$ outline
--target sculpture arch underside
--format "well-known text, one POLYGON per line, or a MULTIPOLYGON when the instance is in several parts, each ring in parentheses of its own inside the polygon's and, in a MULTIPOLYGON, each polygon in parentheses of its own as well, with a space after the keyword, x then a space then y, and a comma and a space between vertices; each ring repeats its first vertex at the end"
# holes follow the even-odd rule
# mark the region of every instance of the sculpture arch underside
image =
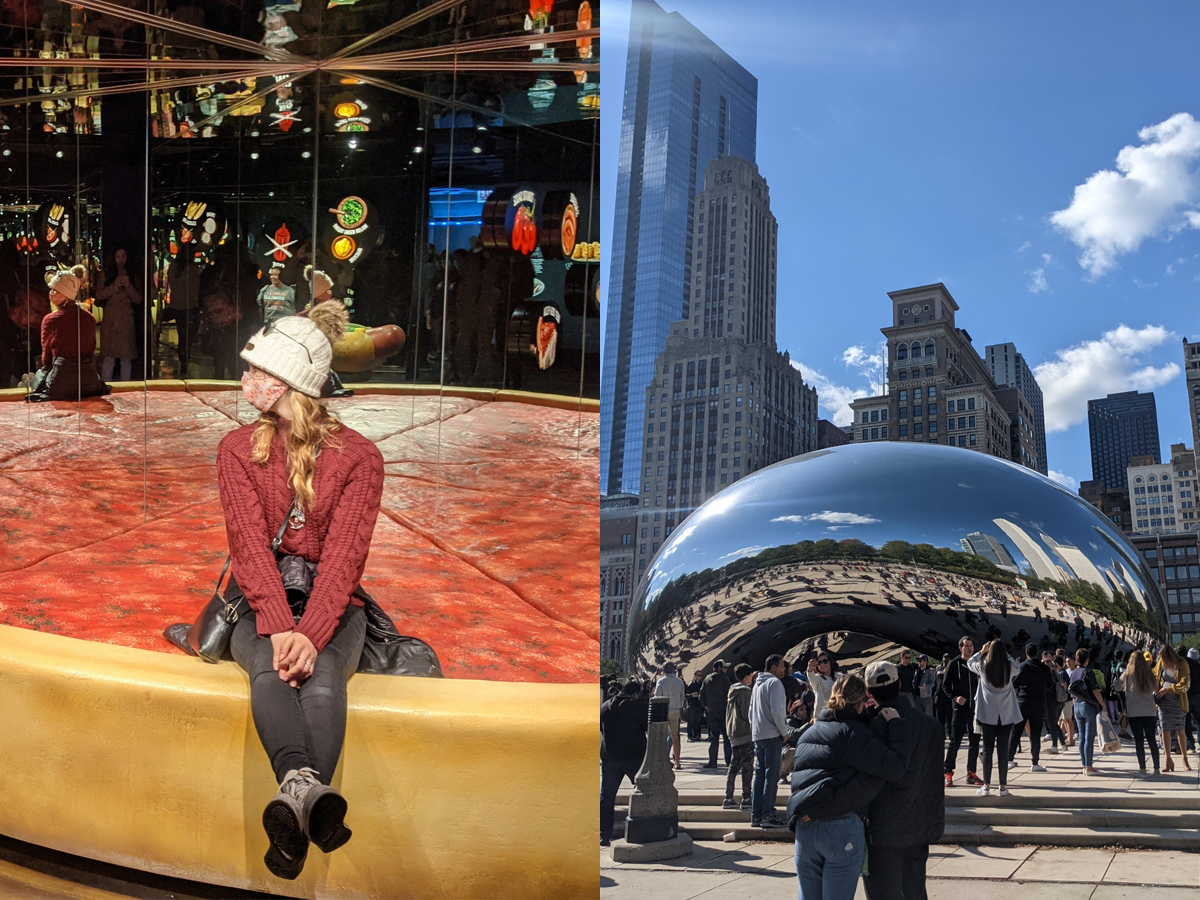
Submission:
POLYGON ((1015 656, 1031 641, 1044 649, 1098 648, 1101 666, 1136 646, 1144 646, 1151 635, 1137 623, 1117 620, 1043 592, 918 565, 882 561, 877 559, 836 559, 769 566, 744 577, 732 579, 648 622, 634 622, 631 643, 634 670, 645 672, 671 661, 707 671, 718 657, 730 665, 743 661, 759 669, 768 655, 778 652, 799 665, 820 648, 832 652, 842 668, 852 668, 892 655, 902 646, 927 655, 934 664, 946 653, 956 656, 958 639, 969 635, 978 650, 988 639, 1002 639, 1015 656))

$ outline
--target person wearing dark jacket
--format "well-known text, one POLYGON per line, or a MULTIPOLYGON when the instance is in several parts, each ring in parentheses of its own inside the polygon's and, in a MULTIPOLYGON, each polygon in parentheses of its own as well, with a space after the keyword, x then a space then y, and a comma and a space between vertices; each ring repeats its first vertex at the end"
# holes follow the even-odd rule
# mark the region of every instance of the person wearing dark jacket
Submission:
POLYGON ((1010 761, 1014 760, 1019 744, 1020 736, 1027 723, 1029 732, 1031 764, 1031 772, 1046 772, 1045 766, 1040 765, 1040 753, 1041 735, 1048 705, 1053 703, 1056 695, 1055 676, 1040 659, 1040 651, 1036 644, 1030 643, 1025 646, 1026 659, 1021 665, 1013 683, 1023 721, 1013 727, 1008 755, 1010 761))
POLYGON ((935 673, 935 682, 933 694, 935 715, 943 727, 946 739, 949 740, 951 735, 952 713, 952 703, 942 690, 946 671, 952 656, 948 653, 943 655, 940 666, 935 673))
POLYGON ((615 798, 623 779, 627 776, 632 784, 645 755, 646 745, 647 713, 644 702, 638 698, 642 687, 636 679, 630 679, 625 684, 620 694, 602 704, 600 712, 602 781, 600 803, 600 822, 601 846, 610 846, 615 814, 615 798))
POLYGON ((901 654, 901 662, 896 668, 898 674, 900 679, 901 690, 911 695, 916 693, 915 684, 915 680, 918 673, 918 667, 912 663, 911 656, 911 651, 904 649, 901 654))
POLYGON ((726 765, 731 764, 732 748, 725 726, 727 697, 731 686, 731 681, 725 670, 726 666, 723 660, 717 660, 713 665, 713 671, 705 678, 700 694, 701 700, 706 712, 710 746, 709 759, 704 768, 716 768, 718 764, 718 744, 724 739, 724 760, 726 765))
POLYGON ((703 705, 700 699, 700 694, 703 684, 700 669, 695 669, 693 680, 687 684, 685 694, 687 701, 687 725, 689 742, 695 742, 701 740, 701 724, 705 715, 703 705))
POLYGON ((929 845, 941 839, 945 820, 945 789, 942 774, 942 729, 934 718, 918 708, 912 697, 904 692, 895 667, 887 662, 877 662, 868 667, 866 677, 868 691, 880 708, 893 708, 909 726, 910 756, 903 776, 884 785, 869 807, 870 834, 869 874, 863 879, 868 900, 926 900, 925 882, 929 845))
POLYGON ((886 781, 900 779, 908 768, 910 751, 910 726, 893 708, 882 709, 873 728, 864 712, 867 695, 864 679, 853 674, 835 683, 825 710, 799 739, 787 815, 788 826, 796 832, 795 862, 802 900, 853 900, 865 851, 864 815, 886 781))
POLYGON ((976 774, 981 736, 976 733, 973 726, 975 714, 975 698, 980 678, 967 667, 967 660, 975 653, 972 638, 965 636, 959 640, 960 655, 948 662, 942 679, 941 692, 951 705, 950 737, 944 765, 945 780, 946 786, 952 786, 957 757, 964 735, 968 737, 967 784, 982 786, 983 782, 976 774))

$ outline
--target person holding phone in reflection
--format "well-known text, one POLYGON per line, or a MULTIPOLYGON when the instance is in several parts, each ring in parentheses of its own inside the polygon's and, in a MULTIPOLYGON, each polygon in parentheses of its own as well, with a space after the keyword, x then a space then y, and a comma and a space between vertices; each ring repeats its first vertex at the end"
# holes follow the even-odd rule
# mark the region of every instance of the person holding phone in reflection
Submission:
POLYGON ((100 343, 103 354, 102 379, 107 382, 112 378, 118 361, 120 365, 119 373, 121 382, 131 380, 133 359, 138 356, 136 318, 140 313, 143 300, 141 291, 133 279, 133 273, 127 269, 128 255, 124 249, 119 249, 114 253, 111 263, 104 271, 103 285, 96 294, 96 304, 104 311, 100 326, 100 343))
POLYGON ((347 713, 346 681, 358 667, 366 632, 365 613, 357 593, 380 506, 383 482, 383 458, 373 442, 338 422, 319 399, 332 357, 332 343, 343 333, 348 316, 343 303, 325 302, 311 309, 307 317, 291 316, 274 320, 253 335, 240 355, 251 366, 241 380, 247 401, 262 414, 255 423, 233 430, 219 444, 217 462, 220 496, 225 517, 234 580, 247 599, 251 611, 238 619, 229 644, 234 658, 249 673, 253 720, 280 787, 264 811, 263 823, 270 845, 264 860, 269 870, 280 878, 295 879, 304 866, 310 842, 328 854, 347 842, 352 833, 345 824, 348 802, 330 785, 343 746, 347 713), (308 598, 292 606, 283 585, 271 541, 282 530, 281 553, 319 564, 308 598))

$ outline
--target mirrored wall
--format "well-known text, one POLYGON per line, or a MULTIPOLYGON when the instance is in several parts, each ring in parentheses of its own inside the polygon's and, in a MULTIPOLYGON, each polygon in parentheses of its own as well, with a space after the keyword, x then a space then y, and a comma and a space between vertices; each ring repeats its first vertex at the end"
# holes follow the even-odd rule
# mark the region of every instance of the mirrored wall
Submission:
MULTIPOLYGON (((594 503, 599 381, 599 3, 595 0, 255 0, 251 2, 38 0, 0 4, 0 484, 5 490, 0 588, 22 600, 0 622, 57 628, 38 618, 38 600, 109 578, 90 568, 53 587, 37 567, 61 553, 71 565, 155 563, 157 582, 141 584, 123 614, 153 630, 184 584, 201 603, 226 553, 214 465, 219 438, 258 417, 237 388, 246 366, 238 353, 262 324, 328 299, 346 305, 351 325, 334 347, 331 411, 381 447, 388 474, 377 539, 397 553, 414 537, 462 561, 463 599, 495 595, 510 622, 553 603, 521 585, 527 560, 497 563, 476 537, 488 523, 519 522, 525 539, 564 542, 562 521, 570 517, 575 536, 594 533, 595 510, 559 509, 566 488, 594 503), (505 586, 467 584, 481 573, 505 586)), ((544 590, 583 595, 581 573, 544 590)), ((575 548, 562 565, 573 571, 595 557, 575 548)))

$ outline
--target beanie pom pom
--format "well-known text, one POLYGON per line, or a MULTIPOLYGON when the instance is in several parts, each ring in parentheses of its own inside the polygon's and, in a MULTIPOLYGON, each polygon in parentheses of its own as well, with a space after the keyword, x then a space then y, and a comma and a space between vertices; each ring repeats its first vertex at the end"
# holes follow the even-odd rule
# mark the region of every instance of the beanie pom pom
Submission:
POLYGON ((313 306, 308 312, 308 317, 328 339, 331 345, 342 339, 345 332, 345 328, 349 321, 349 314, 341 301, 329 300, 313 306))

